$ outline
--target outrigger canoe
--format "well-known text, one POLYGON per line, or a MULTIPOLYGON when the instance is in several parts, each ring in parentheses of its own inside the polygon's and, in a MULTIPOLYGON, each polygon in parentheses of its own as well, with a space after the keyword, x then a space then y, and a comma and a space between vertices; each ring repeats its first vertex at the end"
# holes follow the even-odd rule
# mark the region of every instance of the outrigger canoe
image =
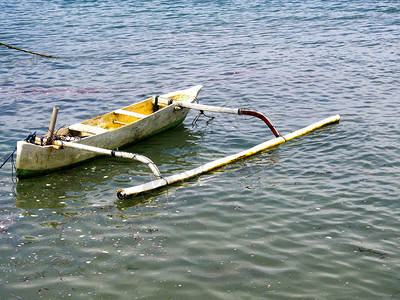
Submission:
MULTIPOLYGON (((70 126, 48 134, 44 136, 33 136, 17 143, 17 151, 16 174, 18 178, 27 178, 74 166, 102 154, 91 151, 82 151, 79 147, 91 147, 95 149, 115 149, 138 141, 179 125, 184 121, 190 109, 157 102, 158 96, 140 102, 70 126), (76 147, 63 147, 63 143, 71 145, 76 147), (57 144, 57 140, 61 142, 57 144)), ((158 97, 193 104, 203 86, 198 85, 191 88, 165 94, 158 97)))

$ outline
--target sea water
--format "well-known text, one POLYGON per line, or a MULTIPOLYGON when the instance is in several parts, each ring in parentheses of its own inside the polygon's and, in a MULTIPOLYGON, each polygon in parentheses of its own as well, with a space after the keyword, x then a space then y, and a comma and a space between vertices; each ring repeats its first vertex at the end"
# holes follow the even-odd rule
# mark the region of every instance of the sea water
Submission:
MULTIPOLYGON (((121 201, 116 198, 116 190, 153 180, 151 173, 145 165, 112 158, 102 158, 66 171, 16 182, 9 162, 0 170, 0 299, 7 299, 318 299, 384 299, 400 297, 400 267, 399 263, 400 157, 399 143, 400 3, 394 0, 374 1, 258 1, 20 1, 0 0, 0 42, 31 51, 59 57, 49 59, 0 46, 0 156, 5 159, 18 142, 32 132, 46 134, 53 106, 60 107, 57 128, 78 122, 156 95, 200 84, 205 85, 198 98, 201 104, 257 110, 265 114, 283 135, 335 114, 341 114, 341 122, 316 131, 245 160, 237 162, 192 180, 133 200, 121 201)), ((274 137, 262 121, 248 117, 205 113, 192 125, 198 112, 192 111, 182 125, 126 149, 152 158, 163 174, 168 175, 197 167, 204 163, 251 147, 274 137)))

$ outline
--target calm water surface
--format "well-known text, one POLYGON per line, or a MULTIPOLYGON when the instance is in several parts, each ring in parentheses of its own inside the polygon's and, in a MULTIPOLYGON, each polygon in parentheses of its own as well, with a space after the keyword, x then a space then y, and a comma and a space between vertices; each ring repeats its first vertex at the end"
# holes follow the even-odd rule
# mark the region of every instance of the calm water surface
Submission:
MULTIPOLYGON (((103 158, 64 172, 17 182, 13 181, 11 163, 0 170, 0 299, 289 299, 400 299, 399 199, 400 159, 399 141, 400 5, 398 1, 229 1, 16 1, 0 0, 0 42, 60 58, 42 58, 0 46, 0 154, 3 159, 13 150, 17 142, 33 131, 46 133, 53 105, 60 108, 57 126, 74 123, 158 94, 200 84, 205 86, 198 99, 204 104, 255 109, 268 115, 281 133, 287 133, 339 112, 343 121, 273 149, 169 189, 128 201, 117 201, 116 190, 153 179, 146 166, 109 158, 103 158)), ((273 136, 261 122, 244 117, 210 114, 214 119, 200 118, 195 128, 191 124, 197 113, 191 112, 183 125, 127 149, 151 157, 165 174, 172 174, 250 147, 273 136)))

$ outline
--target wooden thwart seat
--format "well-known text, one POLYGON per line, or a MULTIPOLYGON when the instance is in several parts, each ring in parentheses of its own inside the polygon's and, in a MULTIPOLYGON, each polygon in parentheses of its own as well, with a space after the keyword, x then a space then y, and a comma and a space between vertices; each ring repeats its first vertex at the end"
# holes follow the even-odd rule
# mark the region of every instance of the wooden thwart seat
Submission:
POLYGON ((115 114, 120 114, 133 117, 141 119, 147 117, 147 115, 138 113, 136 112, 126 110, 122 109, 119 109, 114 111, 115 114))
POLYGON ((104 128, 88 125, 81 123, 77 123, 70 126, 69 127, 70 130, 83 132, 95 135, 103 133, 110 131, 104 128))

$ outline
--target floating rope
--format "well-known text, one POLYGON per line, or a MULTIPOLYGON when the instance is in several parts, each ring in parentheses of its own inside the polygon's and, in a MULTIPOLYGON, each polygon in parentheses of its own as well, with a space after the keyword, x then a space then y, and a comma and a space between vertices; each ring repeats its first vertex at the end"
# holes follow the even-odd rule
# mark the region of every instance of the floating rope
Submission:
POLYGON ((0 170, 2 168, 13 155, 17 149, 16 147, 11 154, 6 158, 4 160, 1 166, 0 165, 0 170))
MULTIPOLYGON (((24 140, 27 142, 31 143, 35 143, 34 142, 36 135, 36 130, 33 134, 29 134, 24 140)), ((13 161, 13 155, 16 151, 17 149, 15 146, 15 148, 9 156, 8 154, 8 157, 4 159, 3 163, 1 164, 0 169, 5 165, 10 158, 12 159, 12 163, 13 161)))
POLYGON ((8 47, 10 49, 12 49, 28 53, 44 57, 51 58, 60 58, 57 56, 47 55, 34 52, 26 50, 19 48, 3 43, 0 42, 0 45, 8 47))
POLYGON ((202 115, 208 118, 207 123, 206 121, 207 126, 209 122, 215 118, 213 117, 211 117, 205 114, 203 110, 200 110, 199 114, 196 116, 192 122, 192 127, 194 127, 198 126, 197 123, 199 119, 202 115))
POLYGON ((35 132, 29 135, 25 138, 25 141, 29 143, 33 143, 33 144, 35 143, 36 135, 36 130, 35 132))
MULTIPOLYGON (((16 167, 14 159, 14 155, 12 155, 11 158, 11 175, 12 181, 15 185, 18 181, 18 180, 16 176, 16 167)), ((16 192, 15 188, 14 187, 12 191, 14 195, 15 197, 17 193, 16 192)), ((14 152, 16 150, 15 148, 14 152)))

